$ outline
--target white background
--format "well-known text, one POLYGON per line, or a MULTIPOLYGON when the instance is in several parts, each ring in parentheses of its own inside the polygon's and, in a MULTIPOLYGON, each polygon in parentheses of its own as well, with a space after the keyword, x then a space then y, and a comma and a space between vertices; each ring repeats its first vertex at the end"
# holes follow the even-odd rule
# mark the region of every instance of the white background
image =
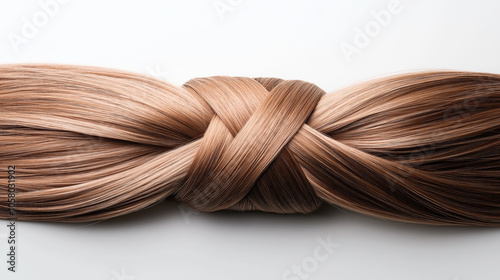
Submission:
MULTIPOLYGON (((379 24, 371 12, 387 11, 390 0, 372 1, 238 1, 234 0, 160 1, 72 1, 43 8, 48 1, 0 1, 0 63, 37 62, 92 65, 123 69, 150 75, 179 85, 191 78, 214 75, 269 76, 313 82, 328 92, 367 79, 396 72, 427 69, 451 69, 500 73, 500 1, 400 1, 396 12, 379 24), (351 55, 344 54, 340 45, 350 45, 357 50, 351 55), (358 30, 371 35, 363 43, 358 30)), ((7 272, 6 253, 7 222, 0 221, 0 279, 104 279, 108 280, 193 279, 429 279, 433 280, 500 279, 500 228, 441 227, 405 224, 377 219, 327 206, 310 215, 282 215, 262 213, 236 212, 203 213, 183 212, 177 203, 170 201, 137 213, 92 225, 18 222, 18 273, 7 272), (330 252, 317 247, 329 238, 336 246, 330 252), (291 272, 294 265, 303 271, 301 275, 291 272), (320 249, 322 261, 313 253, 320 249)))

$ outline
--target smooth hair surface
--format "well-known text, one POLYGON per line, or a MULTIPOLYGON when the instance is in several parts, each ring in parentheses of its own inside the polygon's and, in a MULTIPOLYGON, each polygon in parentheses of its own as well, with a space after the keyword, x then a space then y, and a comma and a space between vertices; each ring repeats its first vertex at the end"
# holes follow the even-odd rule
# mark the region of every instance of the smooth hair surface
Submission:
POLYGON ((0 66, 0 218, 37 221, 86 222, 103 220, 139 210, 168 198, 200 211, 237 210, 254 210, 279 213, 311 213, 324 202, 343 208, 388 219, 422 224, 500 226, 500 74, 451 71, 431 71, 400 74, 370 80, 327 94, 314 84, 295 80, 217 76, 190 80, 181 87, 141 75, 116 70, 84 66, 58 65, 13 64, 0 66))

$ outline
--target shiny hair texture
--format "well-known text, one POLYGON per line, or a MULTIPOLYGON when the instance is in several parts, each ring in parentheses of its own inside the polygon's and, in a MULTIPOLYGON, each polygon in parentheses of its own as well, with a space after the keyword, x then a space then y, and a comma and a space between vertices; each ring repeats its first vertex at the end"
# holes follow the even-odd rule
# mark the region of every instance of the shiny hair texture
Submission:
POLYGON ((198 211, 251 210, 279 213, 311 213, 323 203, 387 219, 413 223, 444 225, 500 226, 500 74, 451 71, 426 71, 393 75, 362 82, 328 94, 314 84, 296 80, 218 76, 192 79, 180 87, 142 75, 96 67, 61 65, 13 64, 0 66, 0 218, 35 221, 80 222, 99 221, 133 212, 167 199, 173 199, 198 211))

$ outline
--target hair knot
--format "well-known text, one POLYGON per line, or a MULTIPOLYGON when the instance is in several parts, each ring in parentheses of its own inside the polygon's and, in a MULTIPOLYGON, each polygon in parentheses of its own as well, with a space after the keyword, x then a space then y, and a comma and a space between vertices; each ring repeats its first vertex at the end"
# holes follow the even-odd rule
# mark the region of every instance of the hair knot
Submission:
POLYGON ((194 208, 203 211, 212 211, 224 209, 251 210, 285 213, 305 213, 313 211, 320 205, 320 201, 297 161, 287 145, 304 124, 325 92, 313 84, 295 80, 286 81, 273 78, 212 77, 193 79, 183 86, 209 106, 214 113, 183 184, 175 197, 194 208))

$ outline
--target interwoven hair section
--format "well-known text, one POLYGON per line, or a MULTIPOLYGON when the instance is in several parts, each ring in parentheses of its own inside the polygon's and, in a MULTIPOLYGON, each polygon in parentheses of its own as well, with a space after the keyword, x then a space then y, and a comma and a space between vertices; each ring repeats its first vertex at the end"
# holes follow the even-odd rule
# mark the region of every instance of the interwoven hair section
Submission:
POLYGON ((328 94, 312 83, 294 80, 218 76, 192 79, 180 87, 138 74, 88 66, 16 64, 0 66, 0 218, 37 221, 88 222, 103 220, 137 211, 168 199, 199 211, 250 210, 279 213, 311 213, 323 203, 386 219, 422 224, 500 226, 500 74, 451 71, 428 71, 393 75, 361 82, 328 94))
POLYGON ((183 86, 203 101, 214 113, 189 170, 186 181, 176 195, 177 199, 199 210, 210 211, 225 209, 250 210, 257 210, 282 213, 311 212, 320 206, 320 201, 288 146, 298 131, 302 128, 324 94, 322 90, 313 84, 300 81, 284 81, 277 79, 258 79, 223 77, 193 79, 183 86))

